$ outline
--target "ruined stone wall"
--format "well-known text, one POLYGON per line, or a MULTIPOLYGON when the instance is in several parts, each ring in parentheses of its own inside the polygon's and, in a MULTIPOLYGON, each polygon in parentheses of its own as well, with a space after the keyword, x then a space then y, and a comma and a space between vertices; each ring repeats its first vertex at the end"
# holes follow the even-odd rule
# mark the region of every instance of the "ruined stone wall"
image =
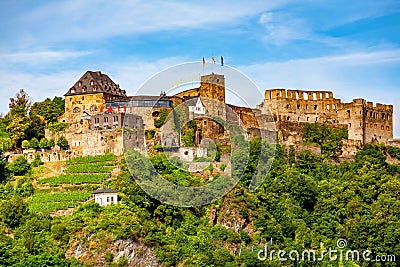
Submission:
POLYGON ((332 92, 326 91, 309 91, 295 90, 274 89, 265 91, 265 99, 266 105, 263 105, 263 113, 266 114, 270 109, 274 117, 275 121, 284 121, 307 122, 311 123, 316 122, 329 122, 336 123, 338 122, 337 111, 341 103, 340 99, 333 98, 332 92))
POLYGON ((372 103, 362 99, 355 99, 350 103, 342 103, 340 99, 335 99, 332 92, 326 91, 308 91, 296 90, 272 89, 265 91, 265 105, 261 106, 262 113, 267 113, 270 109, 276 122, 284 122, 313 123, 317 122, 326 123, 331 123, 334 125, 345 125, 348 130, 349 139, 365 143, 375 142, 380 143, 387 144, 389 139, 393 138, 392 120, 393 106, 378 104, 374 107, 372 103))
POLYGON ((54 149, 52 150, 26 150, 21 154, 9 154, 8 160, 9 162, 13 162, 14 160, 20 156, 24 156, 30 163, 33 162, 36 155, 39 155, 42 162, 50 162, 65 161, 70 159, 74 156, 70 150, 64 150, 54 149))
POLYGON ((251 128, 259 128, 260 126, 257 120, 254 110, 250 108, 246 107, 241 107, 233 105, 228 104, 228 107, 232 109, 236 114, 237 118, 239 118, 243 126, 248 129, 251 128))
MULTIPOLYGON (((53 134, 49 131, 46 131, 46 138, 53 138, 57 141, 60 136, 65 136, 68 142, 72 157, 91 155, 101 155, 110 152, 121 156, 124 152, 123 134, 122 129, 123 128, 113 129, 91 130, 89 121, 84 120, 83 123, 77 123, 73 124, 67 129, 65 131, 53 134)), ((137 130, 129 134, 125 135, 129 140, 127 144, 129 143, 131 148, 142 150, 144 147, 145 141, 144 130, 137 130)))
POLYGON ((338 122, 347 125, 348 131, 348 136, 350 140, 356 140, 364 143, 364 122, 363 124, 364 116, 364 100, 360 99, 356 99, 349 103, 342 103, 340 107, 337 112, 338 116, 338 122))
POLYGON ((364 120, 365 124, 365 130, 364 134, 365 138, 365 143, 374 142, 388 144, 388 141, 393 138, 393 105, 384 105, 377 103, 374 107, 372 102, 367 102, 365 106, 364 120))

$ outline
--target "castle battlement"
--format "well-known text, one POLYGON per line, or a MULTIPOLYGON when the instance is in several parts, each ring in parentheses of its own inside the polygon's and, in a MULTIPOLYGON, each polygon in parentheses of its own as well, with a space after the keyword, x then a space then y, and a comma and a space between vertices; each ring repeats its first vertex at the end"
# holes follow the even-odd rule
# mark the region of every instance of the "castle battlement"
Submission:
POLYGON ((343 103, 340 99, 336 99, 331 91, 316 90, 270 89, 265 91, 265 96, 266 108, 270 109, 276 122, 281 122, 314 123, 316 122, 336 124, 348 129, 349 139, 358 141, 361 143, 367 143, 374 142, 387 144, 389 139, 393 139, 393 123, 392 119, 393 113, 393 106, 379 103, 374 103, 361 98, 354 99, 349 103, 343 103))

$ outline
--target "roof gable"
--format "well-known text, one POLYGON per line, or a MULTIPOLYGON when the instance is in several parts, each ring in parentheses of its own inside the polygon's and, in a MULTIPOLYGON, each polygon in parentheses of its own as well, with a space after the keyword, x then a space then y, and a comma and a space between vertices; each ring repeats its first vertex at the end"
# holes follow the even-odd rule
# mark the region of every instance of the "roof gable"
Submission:
POLYGON ((69 90, 65 95, 66 96, 73 95, 77 95, 91 93, 91 94, 96 93, 105 93, 116 96, 122 97, 126 97, 126 91, 121 89, 118 84, 111 80, 111 79, 108 75, 104 74, 99 71, 94 72, 92 71, 87 71, 69 90))

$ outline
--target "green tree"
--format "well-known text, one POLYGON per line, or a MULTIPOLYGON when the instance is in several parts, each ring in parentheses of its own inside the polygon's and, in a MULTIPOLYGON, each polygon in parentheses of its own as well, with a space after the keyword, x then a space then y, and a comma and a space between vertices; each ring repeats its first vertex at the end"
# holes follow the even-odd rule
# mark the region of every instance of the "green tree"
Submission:
POLYGON ((33 148, 35 149, 39 147, 39 142, 37 138, 35 137, 34 137, 30 140, 29 144, 29 148, 33 148))
POLYGON ((27 207, 26 203, 24 201, 21 197, 17 196, 13 196, 8 199, 1 202, 0 207, 0 221, 1 221, 7 225, 12 228, 16 228, 17 226, 21 224, 22 220, 23 217, 28 214, 27 207))
POLYGON ((53 148, 55 146, 55 142, 54 138, 51 138, 48 142, 47 146, 49 147, 47 148, 53 148))
POLYGON ((16 94, 15 98, 10 98, 10 101, 9 106, 10 110, 6 117, 12 116, 11 117, 15 116, 19 117, 23 117, 27 116, 31 107, 31 99, 24 89, 20 89, 18 93, 16 94))
POLYGON ((12 163, 8 164, 8 168, 10 172, 11 172, 15 175, 23 175, 27 173, 30 169, 31 166, 30 165, 27 160, 24 156, 18 156, 12 163))
POLYGON ((22 143, 21 147, 24 149, 28 149, 30 145, 29 141, 27 140, 23 140, 22 143))
POLYGON ((48 145, 49 141, 44 137, 40 140, 39 144, 39 148, 44 149, 48 148, 48 145))
POLYGON ((47 123, 54 123, 58 122, 58 117, 63 114, 64 110, 64 108, 59 105, 59 103, 47 98, 47 99, 41 102, 36 102, 32 105, 30 114, 43 117, 47 123))
POLYGON ((40 116, 33 114, 32 114, 27 117, 24 119, 26 125, 25 136, 28 139, 34 138, 40 139, 44 137, 46 122, 44 118, 40 116))
POLYGON ((12 147, 12 142, 10 138, 8 137, 1 137, 0 140, 0 149, 4 151, 10 150, 12 147))
POLYGON ((25 134, 27 128, 27 124, 25 124, 24 119, 23 117, 17 116, 13 116, 9 118, 9 123, 7 127, 7 131, 10 135, 14 147, 20 147, 22 140, 24 140, 26 135, 25 134))
POLYGON ((69 145, 67 140, 65 136, 60 136, 57 142, 57 145, 62 148, 65 148, 69 146, 67 145, 69 145))
POLYGON ((50 122, 46 127, 53 133, 57 133, 63 131, 67 128, 67 124, 63 122, 50 122))
MULTIPOLYGON (((63 112, 64 112, 65 108, 65 102, 63 98, 61 97, 59 97, 55 96, 52 101, 57 104, 57 105, 60 111, 61 110, 63 112)), ((61 116, 62 114, 62 113, 60 114, 61 116)))
POLYGON ((317 144, 321 149, 321 153, 330 156, 337 156, 341 151, 343 144, 343 139, 348 139, 348 134, 346 130, 342 128, 334 129, 325 124, 315 123, 314 124, 306 123, 303 128, 303 132, 302 136, 304 144, 317 144))

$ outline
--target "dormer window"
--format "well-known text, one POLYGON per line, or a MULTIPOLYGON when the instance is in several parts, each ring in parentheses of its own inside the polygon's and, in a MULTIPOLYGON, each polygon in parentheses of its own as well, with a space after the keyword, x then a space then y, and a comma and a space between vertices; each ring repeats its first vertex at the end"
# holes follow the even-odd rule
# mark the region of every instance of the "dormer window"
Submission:
POLYGON ((97 86, 96 84, 93 88, 93 91, 97 91, 97 86))
POLYGON ((82 86, 82 82, 80 80, 78 83, 79 88, 80 87, 82 86))
POLYGON ((94 81, 92 79, 90 82, 91 87, 92 86, 94 85, 94 81))
POLYGON ((70 93, 73 94, 77 91, 76 90, 73 86, 71 89, 70 87, 70 93))
POLYGON ((86 92, 87 88, 88 87, 84 86, 82 88, 82 92, 86 92))

